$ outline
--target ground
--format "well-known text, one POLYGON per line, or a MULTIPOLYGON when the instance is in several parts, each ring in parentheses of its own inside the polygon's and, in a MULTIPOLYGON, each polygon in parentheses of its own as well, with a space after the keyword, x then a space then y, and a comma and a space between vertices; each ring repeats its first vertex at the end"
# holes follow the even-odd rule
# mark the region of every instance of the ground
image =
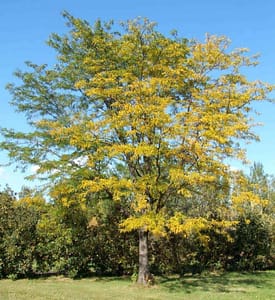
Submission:
POLYGON ((264 300, 270 300, 274 299, 275 289, 275 271, 265 271, 267 272, 244 273, 208 274, 197 276, 187 276, 180 278, 178 276, 160 277, 156 277, 156 285, 144 288, 133 283, 129 277, 114 277, 92 278, 76 280, 60 277, 53 277, 41 279, 29 280, 26 279, 13 281, 11 280, 0 280, 0 300, 39 300, 96 300, 148 300, 160 300, 164 299, 175 300, 179 299, 198 300, 206 299, 217 300, 253 300, 257 299, 264 300))

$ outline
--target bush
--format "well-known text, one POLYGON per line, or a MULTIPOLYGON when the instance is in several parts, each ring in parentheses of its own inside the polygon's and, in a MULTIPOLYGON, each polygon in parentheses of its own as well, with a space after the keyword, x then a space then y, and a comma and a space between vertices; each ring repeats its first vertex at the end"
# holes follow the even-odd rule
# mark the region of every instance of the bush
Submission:
POLYGON ((270 265, 272 238, 269 224, 262 215, 249 213, 247 216, 240 217, 239 222, 236 227, 234 242, 232 249, 232 257, 233 255, 232 263, 230 267, 231 269, 235 269, 241 271, 248 271, 264 269, 271 267, 270 265))
POLYGON ((13 194, 8 190, 0 194, 0 241, 0 254, 0 269, 1 277, 13 276, 14 277, 31 276, 33 273, 33 263, 35 259, 36 237, 36 228, 39 218, 39 212, 33 207, 29 207, 23 203, 17 202, 13 194))

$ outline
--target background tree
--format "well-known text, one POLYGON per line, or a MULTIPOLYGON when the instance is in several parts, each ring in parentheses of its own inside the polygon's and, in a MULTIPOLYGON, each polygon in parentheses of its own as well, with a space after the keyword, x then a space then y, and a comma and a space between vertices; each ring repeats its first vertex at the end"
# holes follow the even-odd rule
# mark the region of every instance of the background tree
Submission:
POLYGON ((228 178, 229 169, 223 159, 230 157, 244 159, 244 154, 239 145, 239 140, 248 140, 256 138, 251 129, 250 114, 252 102, 264 100, 271 87, 259 81, 251 82, 241 73, 241 67, 250 67, 257 63, 255 58, 246 56, 247 49, 228 50, 229 42, 225 37, 207 36, 205 42, 191 41, 175 36, 167 37, 157 31, 154 24, 143 18, 124 23, 121 32, 113 31, 112 22, 103 25, 98 20, 93 27, 87 22, 65 14, 71 29, 70 34, 63 36, 53 34, 48 43, 57 51, 57 63, 52 67, 27 63, 31 70, 27 72, 18 71, 14 75, 23 81, 21 85, 7 85, 13 96, 12 104, 20 112, 25 113, 32 130, 27 133, 2 128, 3 141, 0 148, 7 150, 12 161, 21 162, 23 166, 34 164, 39 167, 37 175, 48 179, 49 187, 54 195, 62 194, 61 199, 66 206, 78 201, 84 205, 95 195, 107 195, 114 201, 127 201, 132 213, 120 224, 123 231, 139 231, 139 266, 138 283, 146 284, 150 276, 148 261, 148 238, 150 233, 156 236, 163 236, 170 232, 188 234, 205 229, 212 217, 190 216, 173 204, 175 200, 179 203, 190 200, 194 194, 199 194, 202 186, 223 190, 220 178, 228 178))
POLYGON ((271 176, 266 174, 261 163, 254 163, 250 169, 250 173, 246 176, 242 171, 234 172, 232 183, 232 193, 231 197, 232 203, 232 212, 238 222, 235 226, 235 230, 233 236, 234 241, 231 247, 231 254, 232 260, 228 269, 250 270, 257 269, 269 268, 273 266, 274 254, 274 236, 273 232, 274 224, 274 213, 272 213, 274 206, 274 189, 272 185, 273 180, 271 176))
POLYGON ((31 197, 30 194, 31 192, 28 188, 28 197, 26 188, 24 191, 25 198, 21 200, 17 199, 14 192, 11 189, 7 188, 0 192, 0 254, 0 277, 7 277, 16 278, 20 276, 32 276, 35 271, 35 263, 37 259, 37 236, 36 227, 39 221, 41 215, 45 209, 45 202, 41 196, 31 197))

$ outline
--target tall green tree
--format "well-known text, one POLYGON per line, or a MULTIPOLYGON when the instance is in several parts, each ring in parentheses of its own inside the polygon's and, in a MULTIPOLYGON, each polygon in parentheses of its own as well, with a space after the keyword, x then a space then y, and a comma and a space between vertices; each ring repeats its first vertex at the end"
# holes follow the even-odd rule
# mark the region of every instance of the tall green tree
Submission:
POLYGON ((265 173, 264 169, 263 164, 258 162, 259 163, 254 162, 250 169, 250 173, 248 177, 249 182, 251 187, 253 190, 253 192, 259 195, 264 199, 268 199, 270 195, 271 191, 270 190, 270 180, 268 174, 265 173))
POLYGON ((187 233, 207 227, 207 218, 189 217, 172 203, 190 200, 194 193, 199 193, 201 186, 214 186, 221 190, 220 177, 228 177, 228 168, 223 159, 230 157, 244 159, 244 154, 238 145, 239 140, 248 140, 256 138, 252 131, 249 113, 252 101, 262 101, 272 87, 259 81, 251 82, 241 72, 241 68, 254 66, 257 62, 253 57, 248 57, 245 49, 228 50, 229 42, 225 37, 207 36, 204 42, 189 41, 176 35, 166 36, 157 31, 154 24, 145 19, 138 19, 124 23, 120 32, 111 23, 105 24, 98 21, 92 26, 87 22, 65 14, 71 29, 68 35, 62 36, 53 33, 48 44, 57 51, 57 63, 52 67, 27 63, 30 71, 18 71, 14 75, 23 81, 21 85, 7 85, 13 96, 12 104, 20 112, 24 112, 32 129, 27 133, 2 128, 3 141, 0 148, 7 150, 12 161, 20 162, 25 166, 31 164, 38 165, 37 175, 48 179, 53 195, 62 194, 62 202, 69 204, 74 201, 87 201, 95 195, 107 195, 114 201, 126 201, 131 204, 132 214, 120 224, 123 231, 137 230, 139 234, 139 267, 138 282, 145 285, 150 277, 148 261, 148 234, 164 235, 171 231, 175 233, 187 233))

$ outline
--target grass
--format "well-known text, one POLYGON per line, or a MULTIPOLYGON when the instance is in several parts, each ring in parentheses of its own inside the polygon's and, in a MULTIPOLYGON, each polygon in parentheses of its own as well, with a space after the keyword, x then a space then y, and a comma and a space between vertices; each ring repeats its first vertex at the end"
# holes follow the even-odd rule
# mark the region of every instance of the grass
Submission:
POLYGON ((149 287, 141 287, 131 282, 129 278, 111 277, 83 279, 79 280, 73 280, 61 277, 53 277, 42 279, 28 280, 26 279, 14 281, 10 280, 0 280, 0 300, 24 300, 28 299, 35 300, 92 300, 106 300, 111 299, 118 300, 150 300, 160 300, 165 299, 174 300, 178 299, 199 300, 203 299, 216 300, 236 299, 241 300, 253 299, 268 300, 274 299, 275 291, 275 271, 265 271, 267 272, 245 273, 207 274, 207 275, 179 277, 160 277, 156 279, 156 285, 149 287))

